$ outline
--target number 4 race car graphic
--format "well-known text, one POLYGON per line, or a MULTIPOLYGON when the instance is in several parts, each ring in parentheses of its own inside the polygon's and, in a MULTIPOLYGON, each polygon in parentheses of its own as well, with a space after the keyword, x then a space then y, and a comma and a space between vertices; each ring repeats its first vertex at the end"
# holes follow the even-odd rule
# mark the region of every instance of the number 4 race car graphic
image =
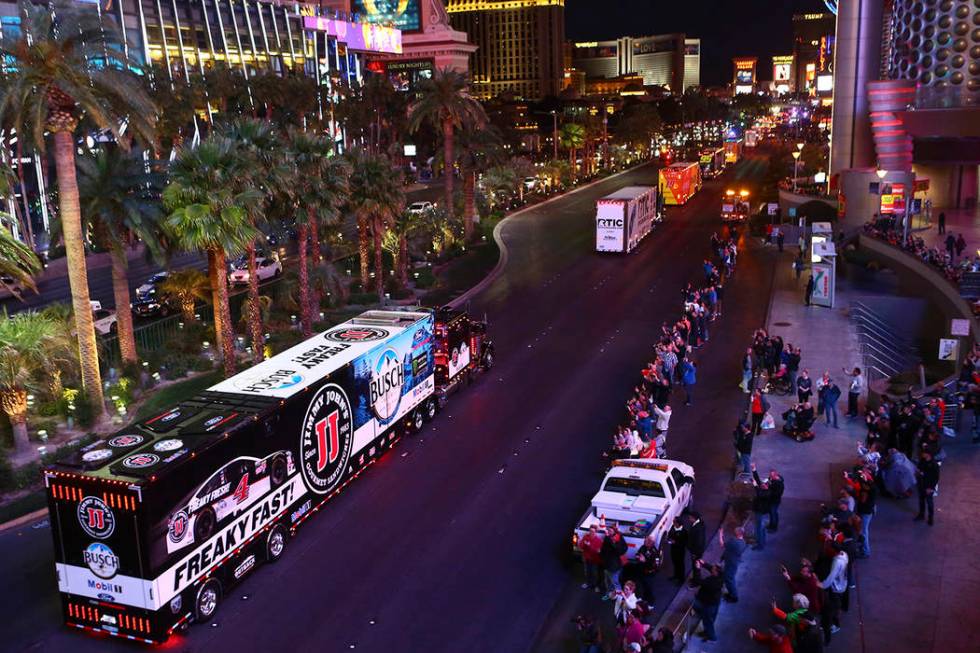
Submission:
POLYGON ((167 552, 171 553, 207 539, 230 519, 238 515, 271 491, 282 485, 295 470, 292 454, 282 449, 262 459, 245 456, 233 459, 218 470, 184 499, 170 516, 168 523, 167 552))

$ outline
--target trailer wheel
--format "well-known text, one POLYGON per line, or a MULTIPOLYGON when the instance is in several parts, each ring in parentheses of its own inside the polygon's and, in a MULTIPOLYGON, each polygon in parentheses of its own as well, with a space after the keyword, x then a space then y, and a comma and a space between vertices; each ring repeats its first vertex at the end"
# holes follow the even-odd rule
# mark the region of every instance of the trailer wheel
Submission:
POLYGON ((434 398, 430 398, 426 401, 425 408, 425 417, 427 421, 431 421, 436 415, 438 411, 438 407, 436 402, 434 398))
POLYGON ((288 473, 287 464, 285 458, 282 456, 277 456, 272 460, 270 470, 270 483, 273 488, 279 487, 286 480, 288 473))
POLYGON ((282 524, 278 524, 270 530, 266 540, 266 561, 272 563, 280 559, 285 549, 288 538, 288 532, 282 524))
POLYGON ((421 408, 417 408, 412 412, 411 423, 412 429, 414 432, 418 432, 422 429, 424 422, 424 417, 423 412, 421 408))
POLYGON ((207 623, 213 618, 216 612, 221 595, 221 586, 217 579, 212 578, 206 581, 198 590, 195 600, 195 620, 199 623, 207 623))
POLYGON ((201 542, 209 538, 213 533, 216 523, 216 517, 214 511, 210 508, 205 508, 196 516, 194 527, 194 534, 195 542, 201 542))

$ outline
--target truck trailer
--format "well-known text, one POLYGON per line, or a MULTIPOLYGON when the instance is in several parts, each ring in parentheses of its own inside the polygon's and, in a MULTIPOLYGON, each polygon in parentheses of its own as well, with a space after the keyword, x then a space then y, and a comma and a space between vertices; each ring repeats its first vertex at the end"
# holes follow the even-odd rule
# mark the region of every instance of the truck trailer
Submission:
POLYGON ((601 252, 630 252, 648 235, 659 220, 657 201, 657 188, 649 186, 628 186, 597 200, 596 211, 596 251, 601 252))
POLYGON ((700 164, 693 162, 678 162, 660 169, 660 188, 666 205, 683 205, 701 188, 702 182, 700 164))
POLYGON ((710 179, 718 177, 724 172, 726 164, 725 161, 725 150, 721 147, 704 148, 700 154, 700 165, 702 172, 702 177, 710 179))
POLYGON ((43 470, 55 551, 55 564, 65 624, 79 629, 147 643, 161 643, 191 622, 209 622, 229 589, 264 563, 280 560, 295 530, 408 433, 434 418, 448 391, 493 362, 493 347, 484 324, 456 310, 372 310, 319 334, 191 398, 87 445, 43 470))

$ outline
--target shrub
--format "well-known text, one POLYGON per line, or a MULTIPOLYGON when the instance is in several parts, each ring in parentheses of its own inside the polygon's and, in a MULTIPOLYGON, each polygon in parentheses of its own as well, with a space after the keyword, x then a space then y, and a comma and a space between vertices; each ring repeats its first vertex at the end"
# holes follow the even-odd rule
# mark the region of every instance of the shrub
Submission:
POLYGON ((415 280, 415 284, 417 288, 424 289, 430 288, 436 283, 436 278, 431 269, 432 268, 423 268, 417 271, 418 276, 415 280))
POLYGON ((95 424, 95 416, 92 410, 87 393, 79 391, 74 401, 75 409, 73 415, 76 422, 77 426, 84 428, 89 428, 95 424))

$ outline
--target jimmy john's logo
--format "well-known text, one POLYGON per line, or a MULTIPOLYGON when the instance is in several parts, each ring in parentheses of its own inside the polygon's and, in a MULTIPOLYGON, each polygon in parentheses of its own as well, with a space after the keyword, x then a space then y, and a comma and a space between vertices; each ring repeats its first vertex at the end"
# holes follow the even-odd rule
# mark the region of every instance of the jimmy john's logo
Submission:
POLYGON ((108 442, 109 446, 116 448, 131 448, 144 442, 145 437, 135 434, 128 434, 119 436, 111 438, 108 442))
POLYGON ((114 514, 107 504, 100 498, 93 496, 87 496, 82 499, 77 508, 77 518, 82 528, 88 535, 97 539, 105 539, 111 536, 114 530, 115 522, 114 514))
POLYGON ((353 422, 350 402, 344 390, 336 384, 328 384, 320 388, 310 403, 302 425, 300 459, 303 478, 308 488, 318 494, 327 494, 338 486, 344 474, 351 452, 353 441, 353 422))
POLYGON ((93 573, 100 578, 108 580, 114 577, 117 573, 119 569, 119 558, 114 553, 110 547, 101 542, 97 542, 89 545, 83 552, 83 559, 85 563, 93 573))
POLYGON ((282 390, 297 385, 303 381, 303 376, 294 370, 286 369, 281 369, 265 375, 257 375, 247 376, 239 380, 234 380, 233 383, 239 389, 246 392, 255 393, 262 393, 263 391, 278 390, 282 390))
POLYGON ((372 373, 369 385, 371 406, 380 424, 386 424, 396 417, 401 400, 404 383, 404 371, 397 354, 393 349, 386 349, 379 357, 372 373))
POLYGON ((155 464, 160 460, 159 456, 149 453, 141 453, 126 457, 123 461, 123 466, 132 469, 141 469, 153 466, 155 464))
POLYGON ((346 342, 350 343, 375 341, 385 339, 389 334, 388 330, 373 327, 359 326, 352 327, 344 327, 325 333, 324 337, 329 340, 339 342, 346 342))
POLYGON ((176 544, 182 541, 188 530, 189 520, 188 513, 182 509, 172 516, 168 524, 168 536, 171 542, 176 544))

